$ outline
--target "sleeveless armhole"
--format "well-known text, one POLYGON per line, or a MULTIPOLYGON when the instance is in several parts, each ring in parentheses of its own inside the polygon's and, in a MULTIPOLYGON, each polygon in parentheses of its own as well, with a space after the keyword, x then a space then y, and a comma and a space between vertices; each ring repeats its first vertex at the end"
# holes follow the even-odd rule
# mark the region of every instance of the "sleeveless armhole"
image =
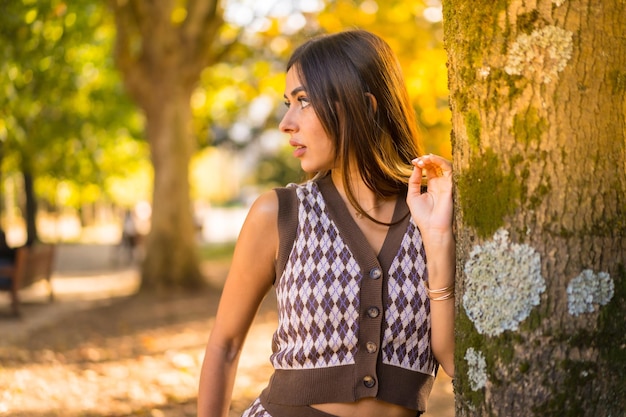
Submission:
POLYGON ((285 187, 283 188, 275 188, 279 200, 278 219, 277 219, 279 238, 279 248, 276 263, 276 274, 274 284, 282 275, 294 243, 298 225, 298 202, 295 187, 285 187))

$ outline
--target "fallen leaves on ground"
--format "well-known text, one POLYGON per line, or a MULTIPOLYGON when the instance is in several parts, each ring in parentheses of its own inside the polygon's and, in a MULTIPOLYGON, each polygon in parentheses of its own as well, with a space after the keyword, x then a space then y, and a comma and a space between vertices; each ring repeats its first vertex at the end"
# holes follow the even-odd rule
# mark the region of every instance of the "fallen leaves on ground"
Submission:
MULTIPOLYGON (((14 417, 76 417, 125 416, 180 417, 195 416, 198 379, 206 341, 211 328, 219 297, 218 291, 208 289, 200 292, 172 294, 166 297, 153 294, 143 294, 121 299, 112 299, 106 304, 68 316, 10 345, 0 348, 0 415, 14 417)), ((261 390, 266 383, 271 371, 269 360, 271 333, 274 328, 275 315, 271 309, 262 309, 250 333, 248 346, 238 376, 232 415, 239 415, 261 390)))

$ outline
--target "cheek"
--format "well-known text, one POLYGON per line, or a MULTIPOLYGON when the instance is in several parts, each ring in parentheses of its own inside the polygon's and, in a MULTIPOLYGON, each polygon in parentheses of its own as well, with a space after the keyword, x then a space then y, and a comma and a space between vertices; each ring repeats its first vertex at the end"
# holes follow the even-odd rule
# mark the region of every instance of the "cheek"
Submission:
POLYGON ((333 143, 323 126, 317 117, 313 117, 315 118, 309 119, 310 124, 307 124, 310 128, 311 137, 315 143, 315 147, 321 151, 325 154, 325 159, 335 159, 335 148, 333 143))
POLYGON ((325 159, 327 163, 334 164, 334 163, 336 159, 336 150, 331 140, 325 136, 324 135, 323 148, 323 152, 325 156, 324 160, 325 159))
POLYGON ((325 143, 326 148, 329 154, 334 158, 336 153, 335 147, 330 139, 326 138, 325 143))

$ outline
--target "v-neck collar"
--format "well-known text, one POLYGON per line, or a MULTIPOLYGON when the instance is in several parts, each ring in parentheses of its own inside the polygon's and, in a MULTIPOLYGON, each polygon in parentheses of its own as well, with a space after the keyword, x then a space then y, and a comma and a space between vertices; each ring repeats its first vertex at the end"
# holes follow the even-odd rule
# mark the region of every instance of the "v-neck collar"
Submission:
POLYGON ((359 262, 369 264, 374 260, 382 266, 384 271, 388 271, 400 245, 407 229, 410 218, 404 196, 400 194, 396 201, 391 223, 388 229, 379 253, 377 255, 363 233, 351 215, 329 174, 316 181, 326 204, 329 217, 335 224, 340 234, 359 262))

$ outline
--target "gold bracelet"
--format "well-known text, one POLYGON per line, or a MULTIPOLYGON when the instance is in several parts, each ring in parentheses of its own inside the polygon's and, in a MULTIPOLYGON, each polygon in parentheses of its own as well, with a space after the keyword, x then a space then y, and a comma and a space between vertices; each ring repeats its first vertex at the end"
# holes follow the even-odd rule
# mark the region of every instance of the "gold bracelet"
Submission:
POLYGON ((451 285, 440 289, 431 290, 428 285, 428 283, 426 283, 426 288, 428 293, 431 294, 441 294, 446 293, 450 291, 454 291, 454 284, 451 285))
POLYGON ((444 295, 437 297, 433 297, 429 295, 429 299, 432 301, 442 301, 450 299, 454 297, 455 296, 455 292, 454 291, 450 291, 450 292, 444 295))
POLYGON ((428 287, 428 283, 426 283, 427 294, 430 300, 435 301, 441 301, 449 299, 455 296, 455 289, 454 284, 443 288, 432 290, 428 287))

